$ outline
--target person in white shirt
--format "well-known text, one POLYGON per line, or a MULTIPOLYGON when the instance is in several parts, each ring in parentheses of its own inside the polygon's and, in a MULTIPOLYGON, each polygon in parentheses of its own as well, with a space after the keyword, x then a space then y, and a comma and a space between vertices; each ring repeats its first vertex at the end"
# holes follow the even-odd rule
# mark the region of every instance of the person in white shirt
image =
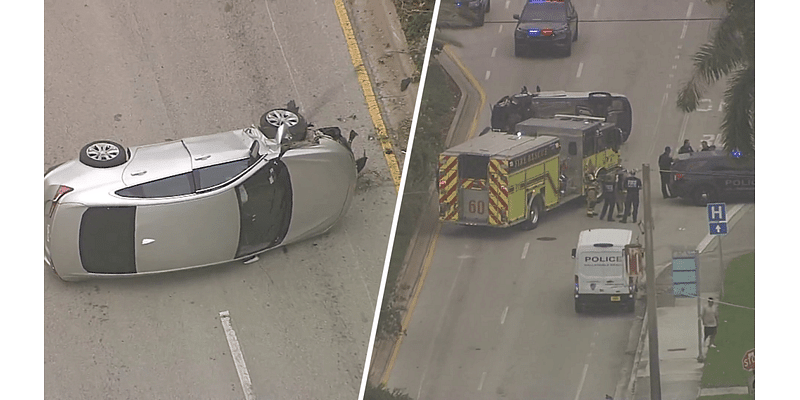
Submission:
POLYGON ((713 297, 709 297, 707 303, 702 308, 701 316, 704 328, 704 342, 709 339, 709 347, 716 348, 714 341, 717 332, 718 320, 718 308, 714 301, 713 297))

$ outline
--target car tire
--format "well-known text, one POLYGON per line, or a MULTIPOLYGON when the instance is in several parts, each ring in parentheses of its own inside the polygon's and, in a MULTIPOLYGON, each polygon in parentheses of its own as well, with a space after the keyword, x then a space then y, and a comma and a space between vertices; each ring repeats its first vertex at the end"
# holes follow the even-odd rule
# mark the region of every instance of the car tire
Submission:
POLYGON ((713 202, 716 194, 714 189, 709 186, 705 185, 695 188, 692 192, 692 201, 695 205, 700 206, 704 206, 708 203, 713 202))
POLYGON ((96 168, 107 168, 119 166, 127 161, 127 153, 125 148, 120 144, 107 140, 94 141, 84 146, 81 150, 79 156, 79 161, 88 166, 96 168))
POLYGON ((289 133, 292 141, 300 141, 305 139, 308 127, 306 120, 301 114, 287 109, 280 108, 269 110, 260 117, 259 128, 264 135, 271 139, 275 138, 279 124, 283 122, 287 124, 289 133))
POLYGON ((574 36, 572 41, 575 42, 578 40, 579 28, 578 28, 579 26, 576 22, 576 28, 574 36))
POLYGON ((481 11, 480 14, 480 15, 474 24, 475 27, 480 27, 484 25, 485 21, 485 11, 481 11))
POLYGON ((564 57, 570 57, 571 55, 571 50, 572 42, 568 42, 568 46, 567 44, 565 51, 564 49, 564 57))
POLYGON ((491 6, 491 2, 492 1, 488 0, 487 3, 485 12, 488 13, 490 12, 491 6))
POLYGON ((580 314, 584 312, 585 311, 583 305, 579 302, 576 299, 574 306, 575 313, 580 314))
POLYGON ((541 197, 537 196, 533 199, 527 219, 520 225, 523 230, 531 230, 535 229, 538 225, 541 219, 543 212, 543 207, 541 197))
POLYGON ((520 57, 524 56, 526 52, 524 51, 523 47, 518 44, 515 43, 514 52, 515 57, 520 57))

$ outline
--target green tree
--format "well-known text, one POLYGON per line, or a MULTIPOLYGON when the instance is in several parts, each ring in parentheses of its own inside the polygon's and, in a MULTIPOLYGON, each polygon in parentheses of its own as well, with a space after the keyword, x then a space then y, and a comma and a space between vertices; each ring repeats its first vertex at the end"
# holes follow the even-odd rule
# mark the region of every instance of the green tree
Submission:
POLYGON ((685 112, 695 111, 704 91, 711 85, 723 78, 727 78, 727 86, 724 96, 724 112, 721 127, 725 149, 729 150, 738 149, 746 154, 754 154, 755 52, 755 7, 754 0, 705 0, 710 4, 725 2, 726 13, 714 30, 710 41, 703 45, 693 58, 694 70, 690 79, 678 93, 677 107, 685 112))

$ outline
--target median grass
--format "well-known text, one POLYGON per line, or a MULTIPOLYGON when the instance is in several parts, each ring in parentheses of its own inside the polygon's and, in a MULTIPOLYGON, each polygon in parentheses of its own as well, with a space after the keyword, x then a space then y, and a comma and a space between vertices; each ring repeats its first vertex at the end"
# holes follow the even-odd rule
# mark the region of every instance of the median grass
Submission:
MULTIPOLYGON (((717 348, 710 348, 706 359, 701 382, 701 388, 707 388, 746 386, 751 373, 742 369, 742 358, 747 351, 755 347, 755 310, 719 304, 719 325, 715 343, 717 348)), ((725 273, 722 302, 751 308, 755 308, 755 256, 753 252, 737 258, 731 261, 725 273)), ((718 396, 703 396, 698 399, 716 400, 753 399, 751 395, 722 395, 718 396)))

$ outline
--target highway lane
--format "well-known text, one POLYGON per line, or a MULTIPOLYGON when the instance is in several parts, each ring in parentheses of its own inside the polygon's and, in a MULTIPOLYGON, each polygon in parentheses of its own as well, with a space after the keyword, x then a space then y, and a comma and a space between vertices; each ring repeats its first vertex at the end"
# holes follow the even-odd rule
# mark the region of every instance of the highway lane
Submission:
MULTIPOLYGON (((587 219, 580 202, 546 214, 541 225, 534 232, 502 231, 444 226, 425 283, 388 383, 390 387, 405 388, 415 399, 462 398, 597 398, 605 393, 613 394, 618 383, 627 378, 621 371, 633 360, 625 352, 635 316, 623 314, 575 315, 572 305, 572 261, 569 254, 581 229, 597 227, 623 227, 636 230, 636 226, 587 219)), ((569 58, 534 57, 513 58, 513 21, 510 15, 522 9, 522 2, 494 2, 488 23, 482 28, 455 32, 464 47, 455 49, 469 71, 482 83, 489 104, 527 85, 532 91, 538 83, 544 90, 602 90, 623 93, 630 98, 634 112, 633 136, 622 148, 624 165, 637 169, 645 162, 656 168, 656 158, 666 144, 676 149, 684 136, 698 147, 703 135, 715 131, 720 117, 718 106, 723 88, 714 88, 708 95, 714 107, 709 111, 692 114, 687 117, 673 106, 680 82, 691 75, 691 56, 707 38, 710 21, 685 22, 583 22, 579 28, 580 36, 569 58)), ((655 227, 655 263, 668 263, 672 246, 696 246, 707 232, 704 209, 661 198, 658 177, 652 172, 655 227)), ((719 14, 702 3, 687 1, 651 4, 612 4, 575 1, 581 20, 711 17, 719 14)), ((489 125, 488 106, 481 115, 478 127, 489 125)))
POLYGON ((394 187, 378 141, 371 139, 373 128, 332 2, 207 2, 187 4, 176 1, 119 2, 45 2, 45 124, 44 169, 77 156, 82 144, 103 137, 129 146, 231 130, 252 124, 268 109, 295 98, 310 122, 361 132, 353 147, 371 157, 346 218, 326 235, 261 255, 260 261, 245 266, 239 263, 139 279, 100 280, 71 284, 62 282, 44 267, 45 314, 44 371, 46 399, 157 398, 245 398, 218 313, 229 311, 256 396, 267 398, 296 399, 320 398, 349 399, 357 397, 395 201, 394 187))

